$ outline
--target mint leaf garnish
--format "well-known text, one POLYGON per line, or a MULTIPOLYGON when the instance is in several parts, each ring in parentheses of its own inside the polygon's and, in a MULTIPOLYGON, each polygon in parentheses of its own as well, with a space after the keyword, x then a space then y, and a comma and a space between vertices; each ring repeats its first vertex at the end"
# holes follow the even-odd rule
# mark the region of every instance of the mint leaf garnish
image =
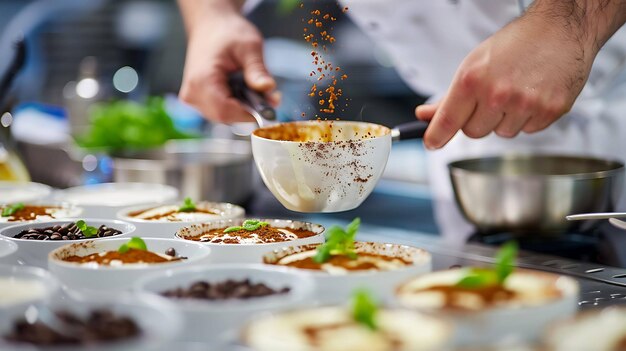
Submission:
POLYGON ((352 299, 352 314, 355 321, 366 326, 367 327, 372 330, 376 330, 378 327, 376 320, 376 318, 378 311, 378 306, 376 302, 367 290, 358 290, 354 292, 352 299))
POLYGON ((144 240, 139 237, 132 237, 128 242, 120 246, 118 250, 119 253, 125 253, 132 249, 147 251, 147 246, 144 240))
POLYGON ((190 197, 186 197, 184 200, 184 203, 179 207, 178 211, 181 212, 192 212, 196 210, 196 206, 192 199, 190 197))
POLYGON ((76 222, 76 226, 80 229, 84 236, 89 238, 90 237, 94 236, 98 233, 98 229, 92 226, 88 226, 84 220, 79 220, 77 221, 76 222))
POLYGON ((478 289, 490 286, 503 285, 506 280, 514 270, 515 258, 517 256, 518 248, 517 244, 514 242, 506 242, 500 249, 496 255, 496 261, 493 267, 489 268, 472 268, 468 269, 464 277, 461 278, 456 284, 457 287, 472 289, 478 289))
POLYGON ((269 223, 258 220, 254 220, 250 219, 251 220, 245 220, 242 224, 241 226, 232 226, 227 228, 223 230, 223 233, 227 233, 239 231, 241 230, 254 231, 262 227, 269 225, 269 223))
POLYGON ((25 205, 22 203, 16 203, 12 205, 6 205, 2 210, 1 216, 3 217, 7 217, 11 216, 16 212, 20 210, 24 209, 25 205))
POLYGON ((316 255, 312 259, 317 263, 323 263, 329 260, 334 255, 343 255, 353 259, 357 257, 354 246, 355 238, 360 225, 360 218, 357 217, 347 226, 345 230, 339 226, 333 226, 328 229, 326 236, 326 242, 318 246, 316 255))

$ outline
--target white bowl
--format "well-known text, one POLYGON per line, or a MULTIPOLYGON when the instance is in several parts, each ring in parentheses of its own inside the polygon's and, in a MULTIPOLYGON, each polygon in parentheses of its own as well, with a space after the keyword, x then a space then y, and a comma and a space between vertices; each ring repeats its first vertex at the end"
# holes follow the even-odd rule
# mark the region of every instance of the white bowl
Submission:
POLYGON ((114 218, 119 210, 128 206, 166 203, 175 200, 179 195, 178 190, 170 186, 158 184, 142 183, 104 183, 98 184, 74 187, 61 191, 54 196, 58 200, 77 204, 84 208, 84 216, 92 218, 114 218))
POLYGON ((56 279, 47 271, 43 269, 35 267, 4 265, 0 265, 0 321, 4 320, 15 313, 23 313, 29 305, 44 302, 55 296, 59 290, 59 285, 56 279))
POLYGON ((453 329, 451 324, 439 318, 422 314, 415 311, 381 308, 376 314, 378 329, 373 331, 355 321, 351 310, 345 306, 325 306, 313 308, 310 307, 282 312, 256 318, 244 328, 241 334, 242 342, 257 351, 334 351, 338 350, 397 351, 435 351, 448 350, 452 343, 453 329), (317 333, 310 334, 312 329, 319 330, 317 343, 309 339, 317 333), (393 340, 401 342, 395 346, 393 340), (393 336, 392 342, 389 337, 393 336))
POLYGON ((51 192, 51 187, 43 184, 30 182, 20 182, 0 181, 0 204, 7 204, 19 202, 29 202, 43 200, 50 196, 51 192))
MULTIPOLYGON (((80 316, 85 316, 91 311, 97 309, 104 309, 111 310, 115 315, 128 317, 137 323, 142 332, 137 338, 111 343, 103 343, 89 347, 88 350, 101 351, 127 351, 162 350, 162 346, 175 339, 181 329, 182 323, 181 316, 173 305, 165 299, 156 296, 125 293, 111 294, 95 292, 75 292, 69 299, 58 299, 45 305, 48 311, 69 311, 80 316)), ((43 350, 31 346, 5 342, 0 336, 0 349, 4 351, 24 351, 43 350)), ((15 314, 10 318, 0 319, 0 335, 7 335, 14 321, 23 318, 23 314, 15 314)), ((61 347, 49 348, 42 348, 51 351, 76 351, 88 349, 84 347, 74 347, 66 345, 61 347)))
POLYGON ((40 216, 34 220, 11 221, 10 223, 8 220, 9 217, 0 217, 0 229, 1 229, 18 224, 30 223, 43 222, 55 220, 62 220, 72 218, 76 218, 82 215, 83 209, 79 207, 69 203, 59 202, 47 202, 43 203, 39 202, 31 202, 24 205, 39 206, 52 206, 61 208, 60 213, 56 214, 54 218, 47 216, 40 216))
MULTIPOLYGON (((264 254, 269 251, 291 245, 300 245, 324 242, 324 227, 318 224, 297 221, 277 219, 260 219, 263 221, 268 222, 271 226, 279 228, 302 228, 310 230, 317 234, 310 237, 287 241, 273 243, 253 244, 231 244, 201 243, 212 248, 212 262, 217 263, 261 263, 264 254)), ((245 219, 237 219, 233 220, 222 220, 199 224, 195 224, 182 228, 175 233, 177 237, 183 239, 200 235, 210 230, 241 225, 245 219)))
POLYGON ((83 256, 106 251, 116 251, 123 244, 127 242, 128 238, 94 241, 87 241, 63 246, 51 252, 48 257, 48 268, 62 283, 70 288, 79 289, 117 291, 130 289, 137 280, 149 274, 166 270, 205 264, 209 262, 211 249, 201 244, 173 239, 151 238, 144 238, 148 250, 159 253, 164 253, 170 246, 176 250, 177 255, 188 257, 184 260, 154 264, 131 264, 119 266, 96 266, 63 261, 64 257, 76 255, 83 256))
POLYGON ((509 277, 505 283, 508 288, 517 291, 525 291, 525 295, 534 294, 540 291, 540 287, 553 287, 561 293, 561 297, 545 301, 539 297, 531 302, 518 302, 501 306, 485 308, 479 311, 445 310, 429 307, 417 307, 417 303, 430 305, 433 300, 429 298, 426 302, 416 302, 410 293, 420 286, 447 285, 452 285, 459 281, 465 273, 463 269, 451 269, 420 276, 404 283, 398 287, 396 296, 400 305, 407 308, 416 308, 422 311, 440 314, 449 318, 454 321, 457 327, 459 343, 464 346, 481 346, 490 345, 502 340, 537 341, 546 327, 556 320, 569 317, 575 314, 578 308, 579 285, 575 280, 569 277, 537 271, 518 269, 509 277))
POLYGON ((59 220, 20 224, 10 226, 0 230, 0 238, 5 238, 17 244, 18 246, 17 258, 23 264, 45 268, 47 267, 48 254, 55 249, 70 243, 78 243, 95 240, 100 241, 109 240, 113 238, 127 237, 135 231, 135 226, 129 223, 117 220, 91 219, 85 218, 86 225, 97 227, 102 225, 119 230, 123 233, 112 237, 92 239, 72 240, 61 240, 57 241, 47 240, 43 241, 37 240, 18 239, 13 237, 22 231, 32 228, 39 228, 57 225, 63 225, 74 222, 74 220, 59 220))
POLYGON ((189 341, 229 341, 234 339, 238 331, 250 317, 256 314, 269 311, 275 311, 307 303, 313 289, 313 282, 305 276, 289 270, 258 265, 216 265, 209 267, 196 267, 189 269, 173 271, 168 271, 148 277, 137 283, 136 289, 142 292, 149 292, 155 294, 180 287, 187 288, 192 284, 198 281, 206 281, 212 283, 222 282, 226 280, 240 280, 249 279, 254 283, 263 283, 272 288, 278 290, 287 287, 291 289, 288 293, 242 300, 211 301, 191 299, 171 299, 183 314, 185 321, 185 328, 180 340, 189 341))
POLYGON ((209 210, 216 210, 220 212, 215 215, 208 214, 200 216, 196 218, 190 218, 183 221, 169 221, 165 219, 151 220, 140 219, 129 215, 129 214, 150 209, 161 206, 173 205, 180 206, 181 202, 154 206, 135 206, 122 209, 117 214, 117 218, 134 224, 143 235, 145 237, 175 238, 176 231, 191 224, 223 219, 234 219, 244 217, 245 211, 242 207, 228 203, 218 203, 201 201, 195 204, 197 207, 209 210))
POLYGON ((607 308, 590 310, 580 313, 574 317, 560 321, 549 327, 543 338, 543 350, 554 351, 586 351, 590 350, 599 351, 610 351, 617 350, 616 345, 623 341, 626 334, 626 309, 622 306, 612 306, 607 308))
MULTIPOLYGON (((395 286, 408 278, 431 271, 431 255, 423 249, 405 245, 383 243, 361 242, 355 242, 355 249, 358 255, 359 252, 378 254, 403 258, 406 261, 413 263, 398 269, 383 271, 355 271, 342 274, 332 274, 327 272, 289 267, 287 268, 299 271, 312 277, 316 284, 316 298, 321 303, 342 303, 348 300, 356 288, 367 288, 384 301, 388 301, 393 298, 395 286)), ((318 245, 307 245, 303 246, 284 247, 265 254, 262 261, 267 264, 272 264, 287 256, 298 253, 315 249, 318 245)))
POLYGON ((372 123, 344 121, 299 121, 258 129, 251 136, 252 149, 255 162, 264 182, 272 193, 287 209, 300 212, 336 212, 349 210, 358 207, 372 191, 383 172, 391 149, 391 133, 388 128, 372 123), (271 132, 274 128, 287 128, 293 133, 306 134, 309 141, 296 141, 274 140, 271 132), (317 141, 323 133, 333 137, 331 142, 317 141), (373 136, 369 138, 360 139, 369 133, 373 136))
POLYGON ((0 237, 0 264, 17 264, 17 257, 16 253, 18 249, 18 245, 14 242, 4 238, 0 237))

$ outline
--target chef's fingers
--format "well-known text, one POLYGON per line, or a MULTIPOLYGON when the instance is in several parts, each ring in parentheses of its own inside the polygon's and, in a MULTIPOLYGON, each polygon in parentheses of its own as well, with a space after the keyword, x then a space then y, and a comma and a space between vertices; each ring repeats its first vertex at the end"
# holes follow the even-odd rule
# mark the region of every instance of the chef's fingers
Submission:
POLYGON ((272 92, 265 94, 265 96, 270 105, 275 108, 279 106, 282 100, 282 93, 279 91, 272 91, 272 92))
POLYGON ((424 139, 424 145, 429 149, 437 149, 443 146, 463 127, 472 114, 476 106, 476 101, 473 96, 469 94, 465 87, 457 87, 453 81, 452 89, 439 105, 425 134, 424 139))
POLYGON ((512 97, 511 99, 504 109, 507 113, 506 115, 500 123, 495 129, 495 133, 500 136, 506 138, 513 138, 519 134, 524 126, 536 113, 534 98, 527 94, 519 94, 512 97))
POLYGON ((245 111, 241 104, 234 98, 228 84, 228 74, 226 69, 218 66, 208 67, 205 72, 201 74, 196 74, 185 84, 181 87, 180 96, 182 100, 193 105, 206 117, 212 120, 223 123, 246 122, 250 122, 254 121, 253 117, 245 111))
POLYGON ((428 104, 418 105, 415 110, 415 114, 418 119, 424 121, 431 121, 438 107, 438 103, 433 103, 435 104, 428 104))
POLYGON ((234 50, 234 54, 235 58, 241 65, 246 83, 250 88, 262 92, 270 92, 276 88, 276 83, 268 71, 264 62, 263 54, 262 41, 251 41, 248 43, 237 46, 234 50))

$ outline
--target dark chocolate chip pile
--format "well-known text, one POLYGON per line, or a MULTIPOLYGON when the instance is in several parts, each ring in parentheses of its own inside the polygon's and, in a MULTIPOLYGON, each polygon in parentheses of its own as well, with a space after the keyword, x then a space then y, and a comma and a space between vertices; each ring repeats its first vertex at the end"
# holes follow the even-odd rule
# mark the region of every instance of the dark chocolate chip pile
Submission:
POLYGON ((160 293, 165 297, 185 299, 189 298, 211 300, 246 299, 279 294, 284 294, 289 292, 291 288, 285 287, 279 290, 275 290, 262 283, 252 284, 249 279, 239 281, 231 280, 215 283, 211 283, 204 281, 200 281, 193 283, 188 289, 180 287, 160 293))
POLYGON ((38 321, 33 324, 29 324, 24 320, 14 322, 12 330, 10 334, 3 336, 6 341, 17 343, 27 343, 32 345, 49 346, 72 345, 92 345, 107 342, 119 341, 136 337, 141 333, 139 326, 132 320, 126 317, 118 316, 107 310, 93 310, 85 320, 67 311, 57 312, 58 318, 66 324, 65 328, 74 332, 73 335, 64 335, 60 334, 44 324, 38 321))
MULTIPOLYGON (((87 238, 74 222, 63 225, 58 225, 42 228, 33 228, 25 230, 14 236, 14 238, 30 240, 72 240, 87 239, 87 238)), ((97 234, 88 238, 93 238, 108 237, 121 234, 123 233, 119 230, 102 225, 98 229, 97 234)))

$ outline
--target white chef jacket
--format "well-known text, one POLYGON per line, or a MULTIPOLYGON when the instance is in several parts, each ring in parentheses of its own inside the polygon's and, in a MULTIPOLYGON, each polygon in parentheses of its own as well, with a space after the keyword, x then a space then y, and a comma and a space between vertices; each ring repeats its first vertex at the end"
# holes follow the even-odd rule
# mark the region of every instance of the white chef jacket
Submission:
MULTIPOLYGON (((626 81, 626 28, 622 28, 606 44, 597 57, 586 85, 570 113, 542 132, 531 134, 522 134, 512 139, 500 138, 494 134, 482 139, 470 139, 460 132, 441 150, 429 152, 428 165, 436 215, 441 233, 452 242, 462 242, 473 231, 473 227, 464 220, 455 204, 447 168, 449 162, 460 159, 489 156, 505 153, 552 153, 589 155, 626 161, 626 114, 626 81)), ((468 53, 479 44, 522 13, 531 0, 342 0, 342 4, 349 7, 348 15, 389 54, 402 78, 417 92, 431 96, 431 101, 438 101, 445 93, 457 68, 468 53)), ((622 195, 621 208, 626 203, 622 195)))

